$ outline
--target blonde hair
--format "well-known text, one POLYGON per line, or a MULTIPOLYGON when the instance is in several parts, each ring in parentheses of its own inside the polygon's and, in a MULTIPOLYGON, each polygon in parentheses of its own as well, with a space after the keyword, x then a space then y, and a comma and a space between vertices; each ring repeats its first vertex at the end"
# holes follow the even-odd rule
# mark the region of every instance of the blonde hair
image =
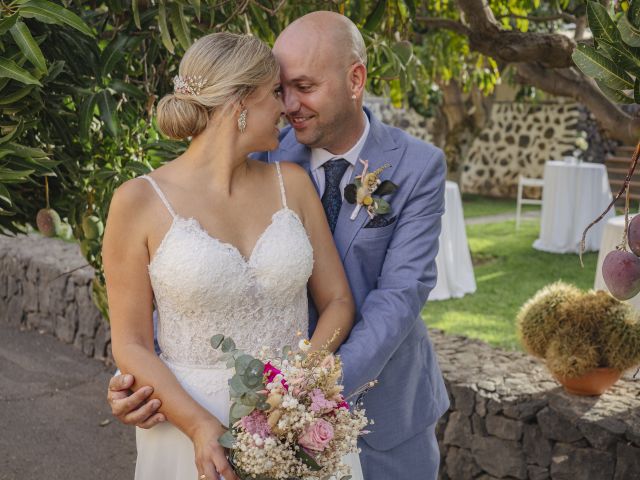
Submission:
POLYGON ((279 75, 279 66, 269 47, 256 37, 222 32, 207 35, 199 39, 188 49, 180 63, 179 74, 180 78, 201 78, 204 84, 196 94, 178 91, 163 97, 157 106, 157 119, 160 130, 170 138, 181 139, 196 136, 206 128, 208 120, 214 111, 232 102, 242 101, 259 87, 265 84, 279 75))

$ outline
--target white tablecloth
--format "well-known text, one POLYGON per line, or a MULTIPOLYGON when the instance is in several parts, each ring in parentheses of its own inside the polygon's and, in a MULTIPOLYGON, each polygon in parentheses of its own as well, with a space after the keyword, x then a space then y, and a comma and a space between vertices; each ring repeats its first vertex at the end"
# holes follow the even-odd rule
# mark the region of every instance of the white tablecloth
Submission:
MULTIPOLYGON (((540 235, 533 245, 535 249, 556 253, 578 253, 583 229, 603 212, 612 199, 607 173, 604 165, 591 163, 577 163, 573 164, 561 161, 550 161, 545 164, 544 173, 543 201, 541 219, 540 235)), ((586 242, 586 251, 598 250, 606 219, 615 215, 612 209, 602 221, 588 231, 586 242)))
MULTIPOLYGON (((605 222, 604 230, 602 236, 598 258, 594 284, 594 289, 608 291, 602 275, 602 264, 606 255, 617 247, 621 243, 624 229, 624 215, 620 215, 612 218, 605 222)), ((640 311, 640 295, 626 301, 640 311)), ((628 216, 631 219, 633 215, 628 216)))
POLYGON ((442 218, 442 228, 439 240, 439 250, 436 260, 438 274, 436 286, 429 295, 429 300, 442 300, 450 298, 459 298, 466 294, 475 292, 476 286, 471 258, 467 240, 460 192, 456 183, 447 181, 445 191, 445 212, 442 218))

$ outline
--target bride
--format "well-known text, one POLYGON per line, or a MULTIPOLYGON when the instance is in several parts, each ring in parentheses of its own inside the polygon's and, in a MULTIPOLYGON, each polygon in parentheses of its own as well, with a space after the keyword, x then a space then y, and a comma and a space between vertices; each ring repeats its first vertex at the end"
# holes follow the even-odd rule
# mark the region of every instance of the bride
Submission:
MULTIPOLYGON (((134 390, 145 384, 153 387, 153 398, 161 402, 160 410, 169 421, 148 430, 136 429, 137 450, 136 480, 237 479, 218 440, 228 423, 229 396, 227 381, 232 375, 208 341, 217 332, 234 338, 239 349, 256 355, 262 346, 278 348, 299 343, 298 333, 308 331, 307 287, 321 315, 311 340, 313 349, 328 343, 333 352, 348 335, 353 322, 354 303, 322 206, 306 172, 294 164, 268 164, 248 159, 249 153, 278 147, 278 124, 282 111, 278 66, 269 48, 253 36, 218 33, 205 36, 193 44, 182 59, 173 94, 165 96, 158 105, 158 125, 165 134, 176 139, 192 138, 187 152, 148 175, 126 182, 115 193, 111 203, 102 251, 108 295, 114 357, 120 369, 135 376, 134 390), (155 303, 159 317, 157 338, 163 354, 155 355, 152 315, 155 303)), ((351 457, 355 478, 362 478, 359 462, 351 457)))

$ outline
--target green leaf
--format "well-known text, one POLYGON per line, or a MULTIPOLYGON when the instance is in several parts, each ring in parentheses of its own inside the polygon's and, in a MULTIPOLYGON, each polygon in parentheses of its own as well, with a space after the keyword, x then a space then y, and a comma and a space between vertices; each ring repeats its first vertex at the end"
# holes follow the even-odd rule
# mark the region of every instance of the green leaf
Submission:
POLYGON ((31 63, 35 67, 40 71, 47 74, 47 68, 44 56, 40 48, 32 36, 28 28, 24 22, 18 21, 10 30, 12 36, 24 55, 31 63))
POLYGON ((629 104, 634 103, 632 98, 620 91, 609 88, 608 86, 597 80, 596 82, 601 91, 611 100, 616 103, 623 104, 629 104))
POLYGON ((344 189, 344 199, 351 204, 355 204, 356 203, 357 195, 357 189, 355 185, 356 184, 348 184, 344 189))
POLYGON ((640 77, 636 77, 634 84, 634 88, 633 92, 634 98, 635 103, 640 104, 640 77))
POLYGON ((264 370, 265 366, 264 363, 257 359, 253 359, 246 368, 245 375, 252 377, 258 377, 261 381, 264 374, 264 370))
POLYGON ((100 111, 100 117, 110 135, 117 138, 118 132, 118 124, 116 108, 116 102, 112 95, 107 90, 103 90, 96 94, 97 98, 98 107, 100 111))
POLYGON ((5 143, 5 147, 12 149, 13 153, 17 156, 24 158, 28 158, 40 160, 48 158, 47 153, 42 150, 38 148, 33 148, 22 145, 12 142, 5 143))
POLYGON ((244 378, 240 375, 234 375, 229 382, 230 389, 237 394, 243 394, 248 392, 252 389, 244 383, 244 378))
POLYGON ((400 59, 404 64, 408 63, 413 53, 413 46, 410 42, 406 41, 400 41, 402 42, 397 42, 392 45, 392 50, 400 59))
POLYGON ((374 211, 375 213, 380 215, 389 213, 391 210, 390 204, 385 200, 381 198, 375 198, 374 201, 374 211))
POLYGON ((218 349, 223 341, 225 337, 221 334, 217 334, 212 337, 210 341, 211 345, 214 349, 218 349))
POLYGON ((637 28, 640 28, 640 2, 636 1, 632 1, 630 4, 629 10, 627 13, 628 18, 631 24, 637 28))
POLYGON ((89 141, 89 128, 90 128, 96 106, 97 99, 95 94, 92 94, 83 99, 82 103, 78 112, 78 132, 80 135, 80 140, 84 142, 89 141))
POLYGON ((201 1, 199 0, 189 0, 189 2, 194 8, 195 13, 196 17, 199 21, 201 17, 201 1))
POLYGON ((132 0, 131 6, 132 6, 134 21, 135 24, 139 31, 140 29, 141 31, 140 15, 139 10, 138 0, 132 0))
POLYGON ((380 25, 384 17, 384 14, 386 10, 387 0, 378 0, 378 1, 372 12, 364 24, 363 29, 372 32, 376 31, 380 25))
POLYGON ((256 409, 263 411, 266 411, 270 409, 271 407, 272 406, 263 399, 260 399, 262 400, 258 402, 256 406, 256 409))
POLYGON ((596 1, 587 1, 587 8, 588 23, 593 35, 597 42, 604 41, 613 44, 621 38, 615 23, 609 15, 606 8, 596 1))
POLYGON ((0 180, 4 183, 17 183, 26 181, 30 175, 32 175, 36 170, 18 170, 18 171, 0 167, 0 180))
POLYGON ((42 86, 40 82, 26 70, 19 66, 12 60, 0 57, 0 77, 9 78, 28 85, 35 85, 42 86))
POLYGON ((235 361, 235 365, 234 366, 236 373, 243 375, 250 364, 254 359, 251 355, 243 354, 238 357, 235 361))
POLYGON ((130 83, 125 82, 121 80, 113 80, 108 86, 117 92, 122 94, 126 94, 134 98, 141 100, 146 100, 147 96, 141 89, 130 83))
POLYGON ((249 6, 249 13, 251 17, 253 25, 255 25, 260 34, 262 38, 268 41, 273 38, 273 33, 267 22, 264 18, 264 12, 255 5, 252 2, 249 6))
POLYGON ((30 85, 19 89, 9 94, 4 95, 0 97, 0 105, 9 105, 20 100, 29 94, 35 87, 34 85, 30 85))
POLYGON ((314 458, 305 452, 302 447, 296 451, 296 457, 300 459, 309 469, 313 471, 317 471, 321 470, 321 468, 314 458))
POLYGON ((0 199, 4 202, 9 206, 13 206, 13 202, 12 202, 9 190, 1 183, 0 184, 0 199))
POLYGON ((19 15, 15 14, 0 20, 0 35, 4 35, 5 33, 11 29, 18 19, 19 15))
POLYGON ((90 37, 95 37, 90 28, 75 14, 63 7, 45 0, 31 0, 19 6, 19 13, 21 17, 28 18, 35 18, 40 21, 46 23, 50 23, 62 25, 67 25, 90 37))
POLYGON ((245 405, 253 407, 256 407, 260 400, 260 395, 254 392, 248 392, 243 394, 240 398, 240 402, 245 405))
POLYGON ((184 9, 182 5, 177 3, 171 3, 169 17, 173 31, 180 44, 185 51, 191 46, 191 41, 189 29, 184 14, 184 9))
POLYGON ((634 47, 640 47, 640 31, 630 23, 626 15, 621 15, 619 19, 617 24, 622 40, 628 45, 634 47))
POLYGON ((225 448, 229 449, 233 449, 235 445, 236 441, 236 439, 231 432, 232 431, 227 430, 225 433, 218 438, 218 443, 225 448))
POLYGON ((122 60, 127 53, 126 45, 129 39, 126 35, 121 35, 114 38, 106 47, 101 54, 100 62, 101 64, 101 74, 104 78, 109 74, 115 65, 122 60))
POLYGON ((381 196, 390 194, 394 192, 398 189, 398 186, 389 180, 384 180, 378 187, 375 191, 375 194, 381 196))
POLYGON ((166 9, 164 1, 160 1, 159 5, 158 14, 158 26, 160 30, 161 38, 163 44, 171 54, 175 53, 175 48, 171 39, 168 26, 167 21, 166 9))
POLYGON ((605 52, 616 64, 620 66, 628 72, 635 74, 640 73, 640 58, 638 58, 637 53, 632 51, 622 42, 618 42, 614 44, 609 44, 605 42, 599 42, 599 48, 605 52))
POLYGON ((579 44, 572 55, 572 59, 580 69, 587 75, 601 81, 610 88, 617 90, 633 89, 633 82, 631 78, 623 69, 619 67, 610 59, 595 50, 594 48, 584 44, 579 44))
POLYGON ((221 345, 221 348, 222 352, 226 353, 231 351, 235 349, 235 344, 233 340, 229 337, 226 337, 223 341, 221 345))
POLYGON ((238 402, 237 402, 232 405, 230 415, 236 418, 241 418, 248 415, 256 409, 252 406, 248 406, 238 402))

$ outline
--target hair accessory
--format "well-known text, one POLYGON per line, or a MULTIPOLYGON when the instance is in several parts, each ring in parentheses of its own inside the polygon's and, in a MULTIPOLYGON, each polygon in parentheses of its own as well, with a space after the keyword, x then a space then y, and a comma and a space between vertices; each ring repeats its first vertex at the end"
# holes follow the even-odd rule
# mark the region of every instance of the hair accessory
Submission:
POLYGON ((201 76, 187 76, 183 77, 177 74, 173 79, 174 87, 174 93, 188 95, 199 95, 202 88, 206 85, 207 81, 201 76))
POLYGON ((244 133, 246 128, 247 109, 246 108, 242 110, 238 119, 238 128, 241 133, 244 133))

